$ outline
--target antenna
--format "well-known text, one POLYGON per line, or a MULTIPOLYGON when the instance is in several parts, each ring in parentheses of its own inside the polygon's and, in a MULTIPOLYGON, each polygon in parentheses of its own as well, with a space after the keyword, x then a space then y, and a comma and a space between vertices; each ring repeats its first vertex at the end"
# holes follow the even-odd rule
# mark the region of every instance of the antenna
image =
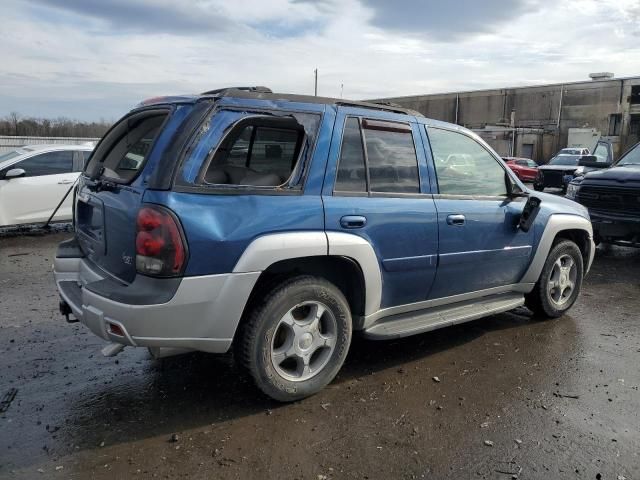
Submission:
POLYGON ((314 71, 315 80, 314 85, 314 96, 316 96, 317 98, 318 92, 318 70, 317 67, 314 71))

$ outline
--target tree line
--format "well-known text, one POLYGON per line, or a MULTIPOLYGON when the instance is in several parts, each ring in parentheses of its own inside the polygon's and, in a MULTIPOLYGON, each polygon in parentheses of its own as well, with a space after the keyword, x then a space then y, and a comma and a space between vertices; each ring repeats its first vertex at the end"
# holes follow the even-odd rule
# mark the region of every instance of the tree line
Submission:
POLYGON ((77 137, 94 138, 103 136, 111 125, 111 123, 104 120, 89 122, 81 121, 64 117, 59 117, 54 119, 23 116, 16 112, 12 112, 4 117, 0 118, 0 136, 31 136, 54 137, 77 137))

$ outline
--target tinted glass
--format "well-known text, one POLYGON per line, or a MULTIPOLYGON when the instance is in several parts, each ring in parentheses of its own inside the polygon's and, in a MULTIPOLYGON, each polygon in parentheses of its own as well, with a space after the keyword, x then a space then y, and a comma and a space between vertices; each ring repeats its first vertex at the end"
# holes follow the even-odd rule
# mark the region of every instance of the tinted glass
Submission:
POLYGON ((366 192, 367 190, 363 147, 358 119, 356 118, 348 118, 345 125, 335 187, 336 191, 366 192))
POLYGON ((573 166, 578 164, 580 157, 579 155, 560 155, 555 157, 549 161, 549 165, 562 165, 573 166))
POLYGON ((419 179, 416 152, 411 132, 399 132, 383 130, 365 129, 365 144, 367 153, 370 181, 370 191, 375 192, 419 193, 419 179))
POLYGON ((487 196, 506 196, 506 190, 505 171, 494 157, 486 149, 473 139, 461 133, 433 128, 427 128, 435 165, 440 194, 487 196))
POLYGON ((12 168, 20 168, 26 171, 25 177, 33 177, 37 176, 70 173, 73 169, 73 151, 58 151, 45 153, 26 159, 13 165, 12 168))
POLYGON ((133 180, 142 168, 156 138, 159 134, 167 115, 167 112, 150 111, 137 113, 120 121, 108 134, 92 154, 85 170, 89 176, 96 174, 101 177, 111 179, 118 183, 127 183, 133 180))

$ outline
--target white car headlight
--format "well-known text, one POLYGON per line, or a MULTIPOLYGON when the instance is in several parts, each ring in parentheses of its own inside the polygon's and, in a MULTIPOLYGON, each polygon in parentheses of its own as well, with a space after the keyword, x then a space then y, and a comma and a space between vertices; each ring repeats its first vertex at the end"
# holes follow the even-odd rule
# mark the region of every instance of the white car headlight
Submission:
POLYGON ((566 193, 566 197, 574 200, 580 188, 580 185, 578 185, 570 183, 567 187, 566 193))

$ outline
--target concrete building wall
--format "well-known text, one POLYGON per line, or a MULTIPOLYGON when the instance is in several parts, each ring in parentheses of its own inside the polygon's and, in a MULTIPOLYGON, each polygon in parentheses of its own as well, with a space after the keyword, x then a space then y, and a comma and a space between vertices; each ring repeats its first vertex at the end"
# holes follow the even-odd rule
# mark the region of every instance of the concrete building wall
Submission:
POLYGON ((601 80, 538 86, 400 97, 380 99, 416 110, 428 117, 458 124, 477 131, 489 126, 504 127, 514 127, 518 129, 536 129, 539 133, 516 133, 516 139, 511 138, 512 133, 501 132, 497 134, 482 132, 482 136, 502 155, 510 154, 519 155, 530 152, 537 162, 546 162, 560 149, 566 147, 569 128, 594 127, 613 143, 616 157, 640 139, 640 103, 632 106, 631 99, 633 86, 640 86, 640 77, 633 78, 601 80), (620 115, 618 131, 610 131, 611 115, 620 115))

